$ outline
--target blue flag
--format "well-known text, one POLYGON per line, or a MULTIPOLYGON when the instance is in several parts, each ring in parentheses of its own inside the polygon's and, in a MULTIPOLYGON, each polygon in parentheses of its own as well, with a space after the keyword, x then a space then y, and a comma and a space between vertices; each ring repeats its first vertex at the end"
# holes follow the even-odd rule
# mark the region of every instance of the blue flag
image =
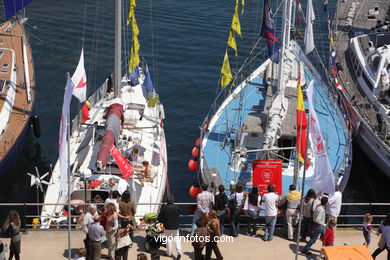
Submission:
POLYGON ((135 86, 139 84, 139 80, 138 79, 140 76, 139 70, 138 66, 135 66, 132 71, 130 75, 129 76, 130 84, 131 86, 135 86))
POLYGON ((148 93, 152 93, 153 91, 153 86, 150 75, 148 68, 146 68, 146 73, 145 77, 144 84, 148 93))
POLYGON ((278 63, 279 61, 280 44, 276 35, 275 36, 274 21, 272 11, 269 2, 269 0, 265 0, 264 2, 263 17, 261 33, 261 36, 265 38, 267 42, 268 48, 269 57, 273 62, 278 63))

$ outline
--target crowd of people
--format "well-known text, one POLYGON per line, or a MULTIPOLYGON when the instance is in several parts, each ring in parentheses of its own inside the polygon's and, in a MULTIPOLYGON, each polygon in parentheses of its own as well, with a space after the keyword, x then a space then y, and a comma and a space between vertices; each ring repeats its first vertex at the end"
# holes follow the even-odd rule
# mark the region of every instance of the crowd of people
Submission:
MULTIPOLYGON (((342 197, 341 193, 337 188, 334 194, 317 194, 311 188, 304 197, 301 205, 301 194, 294 185, 290 185, 288 193, 284 196, 277 196, 274 185, 268 185, 267 192, 263 196, 259 195, 258 187, 253 187, 250 192, 244 194, 242 184, 237 184, 230 188, 230 197, 226 194, 224 186, 220 185, 215 195, 208 190, 208 184, 203 184, 200 192, 197 196, 197 205, 194 214, 191 235, 202 239, 197 239, 192 242, 195 260, 210 260, 213 252, 218 260, 224 259, 218 245, 219 238, 225 233, 225 224, 230 223, 230 235, 236 237, 240 232, 240 223, 243 219, 242 215, 246 215, 248 226, 246 234, 252 236, 257 236, 260 206, 264 204, 264 214, 265 224, 263 240, 272 242, 278 215, 283 215, 287 240, 299 239, 306 244, 300 252, 305 255, 311 254, 310 249, 318 239, 322 239, 322 246, 334 246, 335 230, 340 212, 342 197), (296 229, 298 217, 302 217, 302 223, 299 235, 296 229)), ((108 258, 113 260, 128 259, 128 250, 132 247, 134 239, 133 232, 137 227, 135 219, 136 205, 131 199, 129 191, 124 191, 121 196, 118 191, 113 189, 110 196, 104 203, 104 211, 99 215, 97 204, 90 204, 87 211, 80 216, 81 227, 85 234, 84 248, 80 248, 74 258, 76 260, 92 260, 101 259, 102 245, 106 245, 108 249, 108 258)), ((183 253, 179 236, 180 212, 179 206, 174 203, 174 198, 172 194, 167 194, 166 201, 155 218, 151 217, 146 226, 157 235, 164 233, 166 240, 166 251, 165 256, 173 257, 173 242, 176 249, 176 259, 180 259, 183 253)), ((370 245, 372 232, 380 236, 378 247, 372 254, 373 259, 386 250, 390 260, 390 214, 381 222, 377 232, 372 227, 373 216, 368 212, 364 217, 362 228, 362 237, 366 246, 370 245)), ((2 232, 8 234, 11 239, 9 249, 9 259, 20 259, 21 243, 21 236, 20 232, 21 222, 17 211, 11 209, 2 227, 2 232)), ((8 250, 8 245, 0 241, 0 260, 5 259, 5 254, 8 250)), ((146 254, 140 253, 136 259, 147 259, 146 254)), ((159 259, 158 254, 154 254, 151 259, 159 259)))
MULTIPOLYGON (((305 255, 313 254, 309 251, 317 240, 321 238, 323 246, 333 246, 335 237, 334 231, 337 224, 337 219, 340 213, 342 202, 342 194, 336 185, 334 194, 317 193, 311 188, 301 202, 301 192, 297 191, 295 185, 290 185, 288 193, 284 196, 277 196, 274 185, 268 185, 267 192, 263 196, 259 196, 258 187, 253 187, 249 193, 245 194, 241 183, 231 187, 229 198, 226 193, 223 185, 218 186, 218 192, 215 196, 209 191, 207 184, 201 186, 202 191, 197 197, 197 206, 192 223, 192 229, 191 233, 200 236, 210 235, 217 236, 224 234, 226 221, 231 225, 230 235, 236 237, 240 231, 239 227, 242 214, 249 218, 247 235, 257 236, 257 224, 260 214, 260 205, 264 205, 265 228, 262 240, 267 241, 272 241, 274 233, 277 216, 284 215, 282 219, 285 227, 287 240, 293 241, 298 238, 306 244, 300 252, 305 255), (296 228, 299 217, 303 217, 299 235, 296 228), (219 232, 212 232, 210 225, 219 227, 219 232), (212 219, 214 223, 219 220, 218 225, 210 223, 212 219)), ((374 259, 377 255, 386 250, 388 251, 388 259, 390 260, 390 213, 381 223, 377 233, 381 236, 379 246, 372 255, 374 259)), ((211 249, 215 252, 217 259, 223 259, 216 242, 207 246, 198 243, 194 243, 195 260, 210 259, 211 249), (206 258, 202 257, 202 250, 206 246, 206 258)), ((366 247, 371 243, 371 235, 373 231, 371 223, 373 219, 371 215, 366 213, 362 227, 366 247)))

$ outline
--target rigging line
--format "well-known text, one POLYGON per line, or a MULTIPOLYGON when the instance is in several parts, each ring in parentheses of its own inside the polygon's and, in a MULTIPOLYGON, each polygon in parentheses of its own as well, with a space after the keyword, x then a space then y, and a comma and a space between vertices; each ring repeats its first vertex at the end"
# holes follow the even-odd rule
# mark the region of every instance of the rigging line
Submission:
POLYGON ((152 50, 152 66, 154 75, 152 80, 154 81, 153 87, 158 90, 158 73, 156 68, 157 66, 157 58, 158 58, 156 54, 154 38, 153 21, 153 13, 152 0, 149 1, 150 13, 150 22, 151 32, 151 36, 152 42, 151 40, 152 50))
POLYGON ((81 38, 82 42, 82 49, 84 46, 84 41, 85 37, 86 25, 87 9, 87 2, 89 1, 85 1, 84 4, 84 10, 83 25, 82 40, 81 38))

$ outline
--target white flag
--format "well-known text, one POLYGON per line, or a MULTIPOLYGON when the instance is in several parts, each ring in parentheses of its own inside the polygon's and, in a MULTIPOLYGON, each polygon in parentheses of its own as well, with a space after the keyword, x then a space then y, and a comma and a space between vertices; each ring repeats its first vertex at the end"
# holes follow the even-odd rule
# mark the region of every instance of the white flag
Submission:
POLYGON ((304 42, 305 46, 305 54, 312 52, 315 46, 314 43, 313 24, 315 17, 314 11, 311 0, 308 0, 307 7, 306 21, 307 21, 305 32, 304 42))
POLYGON ((314 80, 312 80, 309 85, 307 92, 307 95, 309 103, 309 111, 310 129, 311 139, 314 145, 315 161, 315 175, 310 179, 306 181, 313 189, 330 194, 333 194, 335 191, 335 183, 334 176, 327 153, 325 148, 325 144, 322 135, 316 112, 313 105, 314 80))
POLYGON ((82 48, 80 59, 76 69, 73 75, 71 80, 72 80, 74 86, 73 95, 78 99, 80 103, 82 103, 86 101, 87 82, 86 71, 85 73, 84 62, 84 55, 83 50, 82 48))
POLYGON ((65 191, 68 179, 68 155, 67 134, 67 123, 69 120, 68 115, 69 117, 70 103, 72 98, 72 94, 74 89, 74 86, 69 76, 68 75, 65 89, 64 98, 61 116, 59 136, 59 153, 60 175, 60 191, 65 191))

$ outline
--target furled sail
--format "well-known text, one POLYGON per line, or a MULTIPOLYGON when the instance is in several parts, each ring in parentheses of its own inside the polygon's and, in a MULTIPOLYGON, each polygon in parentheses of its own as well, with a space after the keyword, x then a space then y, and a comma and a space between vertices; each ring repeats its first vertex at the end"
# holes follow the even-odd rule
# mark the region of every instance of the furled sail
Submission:
POLYGON ((4 0, 4 7, 6 19, 7 20, 11 17, 16 13, 22 9, 31 2, 33 1, 31 0, 4 0))

